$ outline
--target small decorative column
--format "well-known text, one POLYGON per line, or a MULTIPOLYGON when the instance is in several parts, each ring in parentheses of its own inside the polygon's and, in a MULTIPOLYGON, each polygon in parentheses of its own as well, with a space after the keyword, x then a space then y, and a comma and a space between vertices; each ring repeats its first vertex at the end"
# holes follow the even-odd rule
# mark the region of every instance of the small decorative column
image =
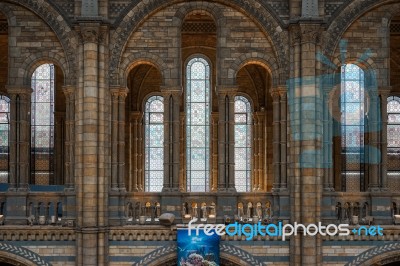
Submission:
POLYGON ((180 115, 180 162, 181 168, 180 166, 179 179, 179 191, 183 192, 186 191, 186 186, 187 184, 185 179, 186 171, 186 165, 185 161, 186 159, 185 154, 186 156, 185 147, 185 122, 186 116, 184 112, 181 112, 180 115))
POLYGON ((26 202, 26 198, 28 190, 29 171, 30 143, 29 132, 30 118, 29 114, 30 110, 30 102, 32 90, 29 86, 12 86, 8 85, 6 88, 10 98, 10 171, 10 185, 7 200, 7 214, 5 224, 22 225, 26 225, 26 213, 27 209, 26 202))
POLYGON ((378 171, 378 167, 380 163, 380 148, 378 144, 378 131, 380 126, 379 124, 380 118, 378 118, 378 113, 380 113, 378 94, 376 88, 369 89, 370 102, 370 106, 369 115, 370 119, 369 124, 369 143, 368 147, 369 171, 368 173, 369 177, 369 183, 368 187, 369 191, 379 191, 379 186, 378 182, 379 178, 378 171))
POLYGON ((216 111, 211 114, 211 129, 212 137, 211 148, 212 160, 211 165, 212 163, 211 182, 211 191, 217 191, 218 185, 218 121, 219 115, 216 111))
POLYGON ((332 119, 331 114, 333 106, 332 105, 332 99, 330 99, 332 90, 332 84, 323 84, 324 88, 323 89, 323 102, 325 107, 323 111, 323 127, 324 129, 323 142, 324 170, 325 168, 323 187, 324 191, 333 191, 333 174, 332 151, 332 129, 333 131, 332 124, 332 119))
POLYGON ((164 178, 163 191, 168 192, 179 191, 179 187, 180 143, 180 106, 182 90, 180 86, 175 87, 166 87, 162 88, 162 91, 164 99, 164 178))
POLYGON ((381 109, 381 119, 382 123, 381 128, 382 126, 381 135, 381 144, 380 148, 381 152, 381 180, 380 184, 382 192, 383 191, 388 191, 387 163, 388 161, 387 158, 387 129, 388 123, 387 104, 387 100, 389 96, 390 91, 390 87, 386 89, 380 89, 379 91, 380 95, 381 109))
POLYGON ((234 181, 235 183, 234 171, 235 169, 234 152, 234 100, 237 91, 237 87, 232 87, 218 86, 219 111, 218 138, 219 138, 218 149, 218 191, 236 191, 234 181))
POLYGON ((279 140, 280 148, 280 159, 279 163, 280 167, 280 190, 287 190, 287 134, 287 91, 286 86, 281 86, 278 88, 280 97, 280 142, 279 140))
POLYGON ((131 186, 129 187, 130 191, 137 192, 139 191, 139 181, 140 177, 139 170, 139 163, 140 165, 139 158, 139 133, 141 130, 141 124, 142 116, 141 112, 131 112, 130 116, 131 124, 132 129, 131 130, 132 133, 130 137, 131 138, 130 145, 131 163, 130 161, 131 166, 130 179, 131 186))
POLYGON ((273 160, 273 172, 274 178, 273 191, 277 193, 280 189, 281 180, 280 169, 280 139, 281 135, 280 130, 280 95, 278 89, 273 89, 271 92, 272 100, 273 100, 272 104, 273 108, 273 160))
POLYGON ((75 181, 74 174, 74 133, 75 111, 75 88, 72 86, 63 86, 63 90, 65 95, 66 106, 65 123, 65 150, 64 154, 65 172, 65 189, 70 191, 74 190, 75 181))

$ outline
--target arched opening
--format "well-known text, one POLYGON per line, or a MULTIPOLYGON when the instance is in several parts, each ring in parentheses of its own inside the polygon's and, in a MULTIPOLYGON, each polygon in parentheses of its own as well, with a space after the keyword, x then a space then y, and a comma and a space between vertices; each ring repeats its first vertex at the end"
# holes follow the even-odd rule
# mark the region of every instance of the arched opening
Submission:
POLYGON ((62 88, 64 81, 63 72, 59 67, 51 63, 46 63, 37 67, 32 75, 31 84, 32 89, 31 102, 31 110, 30 114, 31 118, 31 146, 30 169, 31 173, 29 183, 35 185, 61 185, 65 183, 64 172, 64 159, 65 133, 65 97, 62 88))
MULTIPOLYGON (((273 155, 272 120, 273 116, 272 99, 269 92, 271 88, 271 77, 267 69, 261 65, 252 63, 244 66, 237 72, 236 80, 239 87, 237 95, 246 98, 251 106, 247 117, 252 119, 248 133, 251 135, 251 141, 244 150, 239 150, 240 132, 235 129, 235 161, 241 162, 235 169, 235 179, 242 175, 241 171, 244 169, 249 169, 251 181, 251 190, 264 191, 271 191, 273 183, 273 160, 272 162, 273 155), (243 151, 250 152, 251 156, 247 158, 243 158, 243 151)), ((241 121, 237 120, 234 125, 239 125, 241 121)))
POLYGON ((163 120, 163 110, 160 101, 162 97, 160 87, 162 83, 162 78, 161 73, 153 64, 141 63, 132 68, 128 75, 127 85, 129 92, 126 98, 125 113, 126 128, 125 129, 125 156, 126 160, 125 169, 125 183, 128 191, 136 191, 159 192, 162 187, 163 175, 163 149, 162 149, 164 137, 163 120), (153 188, 149 184, 154 184, 153 188))
POLYGON ((185 142, 183 155, 180 159, 186 170, 183 174, 186 178, 181 177, 185 184, 183 186, 187 191, 196 192, 206 192, 215 188, 217 176, 216 176, 218 165, 212 161, 213 155, 217 155, 217 150, 211 147, 218 147, 214 143, 216 139, 213 132, 212 112, 217 112, 218 108, 218 101, 213 100, 216 96, 211 88, 215 82, 215 71, 217 39, 216 26, 213 18, 208 12, 201 10, 196 10, 187 14, 183 22, 181 32, 182 62, 184 77, 184 102, 182 111, 185 115, 185 142))

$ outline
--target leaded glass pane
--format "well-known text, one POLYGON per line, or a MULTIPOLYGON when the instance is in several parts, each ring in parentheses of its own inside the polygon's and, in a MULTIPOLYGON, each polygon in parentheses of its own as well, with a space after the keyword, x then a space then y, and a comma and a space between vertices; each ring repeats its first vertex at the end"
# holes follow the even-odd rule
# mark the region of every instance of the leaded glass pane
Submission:
POLYGON ((210 165, 210 89, 210 68, 208 62, 202 58, 193 58, 188 63, 186 69, 186 153, 186 161, 187 191, 196 192, 204 192, 209 191, 210 165))
POLYGON ((10 109, 10 101, 8 97, 0 95, 0 183, 8 183, 9 163, 9 129, 10 109))
MULTIPOLYGON (((344 179, 341 184, 347 184, 351 178, 358 177, 363 179, 364 148, 364 128, 365 124, 364 95, 364 71, 356 65, 352 64, 342 65, 341 72, 341 101, 340 101, 342 117, 341 118, 341 130, 342 160, 342 175, 344 179), (358 172, 358 174, 353 174, 358 172)), ((358 183, 362 187, 364 183, 363 180, 359 179, 358 183)), ((354 188, 346 188, 345 189, 351 190, 354 188)))
POLYGON ((247 192, 251 190, 251 141, 252 137, 251 130, 251 118, 252 116, 251 111, 251 107, 250 103, 246 97, 240 96, 235 96, 235 125, 234 129, 235 135, 235 187, 238 192, 247 192))
POLYGON ((390 178, 399 178, 400 176, 398 174, 400 170, 400 97, 394 96, 388 97, 387 110, 388 115, 387 136, 387 149, 388 153, 387 156, 388 166, 387 164, 388 176, 390 178))
POLYGON ((54 93, 55 89, 54 86, 55 82, 54 77, 54 65, 50 64, 43 64, 36 69, 32 76, 31 82, 33 91, 31 98, 31 183, 35 184, 46 185, 50 184, 52 182, 54 174, 54 93))
POLYGON ((145 179, 145 191, 150 192, 160 192, 163 187, 164 158, 164 109, 163 96, 152 96, 146 101, 145 108, 145 179))

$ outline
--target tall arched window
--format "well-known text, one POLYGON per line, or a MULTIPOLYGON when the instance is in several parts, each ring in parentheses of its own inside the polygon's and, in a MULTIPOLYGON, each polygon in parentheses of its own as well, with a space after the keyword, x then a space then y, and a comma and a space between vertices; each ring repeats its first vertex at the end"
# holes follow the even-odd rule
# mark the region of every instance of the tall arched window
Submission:
POLYGON ((9 131, 10 109, 10 99, 6 96, 0 94, 0 183, 8 183, 9 163, 9 131))
POLYGON ((54 183, 54 99, 55 84, 54 73, 54 64, 43 64, 36 69, 32 76, 31 82, 33 91, 31 98, 31 178, 30 183, 33 184, 48 185, 54 183))
POLYGON ((342 190, 352 191, 363 190, 365 189, 364 178, 364 128, 365 124, 364 87, 364 73, 362 69, 356 65, 352 64, 346 64, 341 67, 341 119, 342 173, 342 190))
POLYGON ((247 98, 240 96, 235 96, 235 128, 234 126, 235 134, 235 185, 237 192, 247 192, 251 191, 251 145, 252 135, 251 128, 252 120, 251 109, 251 105, 247 98))
POLYGON ((164 144, 164 106, 163 97, 159 96, 152 96, 146 101, 145 108, 145 116, 144 120, 145 124, 145 191, 150 192, 160 192, 163 187, 163 170, 164 158, 163 154, 164 144))
POLYGON ((387 111, 388 115, 387 138, 388 167, 388 176, 395 178, 400 178, 400 97, 394 96, 388 97, 387 111))
POLYGON ((202 192, 209 191, 210 169, 210 67, 207 61, 199 56, 189 61, 186 68, 186 165, 187 191, 196 192, 202 192))

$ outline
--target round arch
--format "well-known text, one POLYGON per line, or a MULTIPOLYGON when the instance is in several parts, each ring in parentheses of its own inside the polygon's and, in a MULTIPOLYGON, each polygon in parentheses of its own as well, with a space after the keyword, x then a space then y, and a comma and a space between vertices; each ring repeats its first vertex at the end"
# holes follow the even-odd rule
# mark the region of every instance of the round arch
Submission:
POLYGON ((228 70, 228 79, 231 79, 232 84, 236 84, 236 77, 241 68, 245 67, 246 65, 253 64, 259 65, 265 68, 272 78, 272 85, 275 86, 279 85, 278 63, 276 61, 273 57, 257 52, 256 54, 250 53, 243 54, 234 61, 230 66, 228 70))
MULTIPOLYGON (((151 0, 144 2, 133 2, 127 9, 126 15, 120 20, 115 22, 114 27, 116 28, 115 32, 111 37, 111 42, 112 51, 110 57, 110 71, 114 76, 118 75, 119 67, 125 46, 128 41, 130 36, 148 16, 162 9, 171 5, 183 2, 183 0, 173 0, 166 3, 158 0, 151 0)), ((288 35, 286 31, 283 32, 284 24, 266 4, 261 3, 256 0, 239 0, 237 4, 226 0, 212 1, 218 3, 231 7, 248 15, 266 34, 274 48, 276 54, 281 66, 285 69, 288 65, 287 59, 288 49, 285 44, 288 42, 288 35)), ((195 5, 198 5, 202 2, 196 2, 195 5)), ((208 0, 205 4, 208 4, 208 0)))
POLYGON ((400 243, 393 242, 393 243, 380 246, 370 249, 362 253, 356 257, 350 262, 345 265, 346 266, 367 265, 371 265, 376 266, 383 265, 395 262, 400 262, 400 243))
MULTIPOLYGON (((38 4, 37 1, 27 0, 6 0, 6 2, 18 5, 26 8, 34 13, 46 23, 53 31, 57 37, 60 43, 63 48, 63 55, 65 62, 63 67, 65 76, 64 77, 67 82, 71 85, 75 85, 77 76, 76 69, 76 46, 78 42, 76 32, 72 30, 69 24, 68 20, 65 15, 59 12, 53 5, 49 3, 51 1, 45 0, 38 4), (60 17, 62 18, 60 21, 60 17)), ((9 21, 14 23, 15 17, 9 21)))
MULTIPOLYGON (((395 0, 354 0, 353 2, 342 7, 332 15, 332 19, 328 22, 327 31, 327 39, 324 43, 323 50, 327 56, 332 56, 343 35, 350 26, 360 17, 367 12, 373 9, 382 5, 394 3, 399 3, 395 0)), ((398 12, 400 9, 400 4, 398 9, 393 11, 398 12)))
MULTIPOLYGON (((146 255, 138 262, 131 264, 134 266, 163 266, 176 265, 177 257, 177 244, 175 243, 167 246, 161 247, 146 255), (174 262, 176 264, 167 264, 174 262)), ((261 266, 264 264, 261 262, 251 254, 243 250, 232 245, 223 243, 224 244, 220 244, 220 257, 222 261, 229 262, 229 265, 252 266, 261 266)))
POLYGON ((68 72, 66 72, 66 64, 65 60, 60 54, 56 54, 51 52, 43 52, 41 55, 31 56, 26 59, 22 64, 19 70, 23 75, 23 80, 24 84, 22 85, 26 85, 30 86, 31 84, 31 78, 37 67, 41 66, 40 65, 48 63, 53 64, 60 68, 63 73, 64 81, 65 84, 68 84, 66 78, 68 74, 68 72))
POLYGON ((139 65, 144 64, 150 65, 154 67, 161 73, 162 85, 165 85, 165 79, 168 74, 169 69, 168 69, 167 65, 163 60, 163 59, 158 56, 154 54, 148 53, 142 53, 139 55, 133 54, 126 58, 124 60, 121 64, 119 75, 118 80, 119 78, 119 84, 126 87, 127 83, 127 79, 130 72, 133 68, 139 65))
POLYGON ((32 264, 36 265, 51 266, 51 264, 39 255, 37 253, 33 252, 28 249, 21 247, 12 245, 6 242, 0 242, 0 261, 1 263, 3 259, 3 261, 12 265, 32 265, 32 264))

